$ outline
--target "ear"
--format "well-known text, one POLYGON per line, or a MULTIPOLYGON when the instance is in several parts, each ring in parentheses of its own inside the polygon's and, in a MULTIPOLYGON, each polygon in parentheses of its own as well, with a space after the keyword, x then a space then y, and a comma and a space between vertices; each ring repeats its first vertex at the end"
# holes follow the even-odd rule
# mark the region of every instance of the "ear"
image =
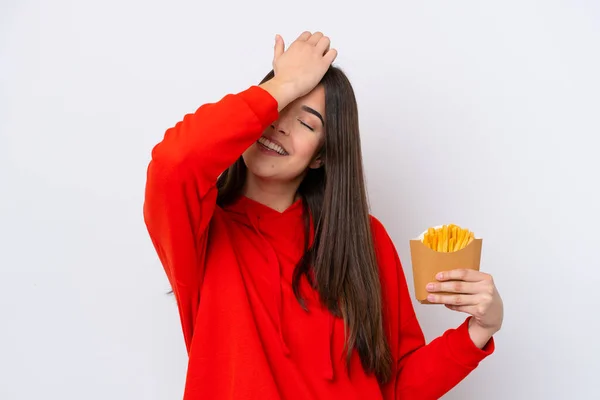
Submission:
POLYGON ((322 167, 323 166, 323 162, 321 158, 319 157, 318 157, 309 164, 309 168, 313 169, 317 169, 322 167))

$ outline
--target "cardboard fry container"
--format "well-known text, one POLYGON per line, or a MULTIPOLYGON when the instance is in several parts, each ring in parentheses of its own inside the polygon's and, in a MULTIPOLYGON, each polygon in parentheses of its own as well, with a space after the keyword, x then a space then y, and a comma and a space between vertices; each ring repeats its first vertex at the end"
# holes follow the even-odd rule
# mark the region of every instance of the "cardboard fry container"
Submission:
MULTIPOLYGON (((426 289, 426 285, 430 282, 435 282, 437 273, 454 269, 473 269, 479 272, 482 246, 482 238, 475 238, 463 249, 453 252, 440 252, 432 250, 422 242, 423 233, 420 238, 410 240, 410 247, 413 275, 413 279, 416 299, 422 304, 433 304, 426 300, 429 293, 426 289)), ((437 293, 440 294, 448 294, 446 293, 437 293)))

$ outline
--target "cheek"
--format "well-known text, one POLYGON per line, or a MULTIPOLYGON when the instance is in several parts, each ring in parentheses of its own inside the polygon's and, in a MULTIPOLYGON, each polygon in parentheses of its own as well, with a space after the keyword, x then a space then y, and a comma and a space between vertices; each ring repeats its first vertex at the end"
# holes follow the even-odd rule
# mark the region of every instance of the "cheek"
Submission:
POLYGON ((256 168, 260 168, 270 160, 269 158, 264 156, 258 149, 255 144, 247 149, 242 155, 243 160, 246 165, 250 170, 254 170, 256 168))
POLYGON ((242 155, 243 158, 246 162, 254 157, 255 157, 255 144, 254 144, 248 148, 242 155))
POLYGON ((296 158, 301 159, 303 164, 308 164, 311 162, 319 147, 320 142, 318 137, 314 134, 313 137, 309 137, 301 138, 303 140, 298 140, 294 145, 295 154, 296 158))

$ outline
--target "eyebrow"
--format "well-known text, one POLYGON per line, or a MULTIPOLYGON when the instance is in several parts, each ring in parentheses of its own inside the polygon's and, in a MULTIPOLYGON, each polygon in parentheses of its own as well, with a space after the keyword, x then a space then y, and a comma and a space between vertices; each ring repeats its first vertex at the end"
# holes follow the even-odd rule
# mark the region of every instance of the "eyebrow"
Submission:
POLYGON ((302 105, 302 110, 303 110, 318 117, 320 120, 323 126, 325 125, 324 122, 324 120, 322 116, 319 112, 312 108, 308 106, 304 105, 302 105))

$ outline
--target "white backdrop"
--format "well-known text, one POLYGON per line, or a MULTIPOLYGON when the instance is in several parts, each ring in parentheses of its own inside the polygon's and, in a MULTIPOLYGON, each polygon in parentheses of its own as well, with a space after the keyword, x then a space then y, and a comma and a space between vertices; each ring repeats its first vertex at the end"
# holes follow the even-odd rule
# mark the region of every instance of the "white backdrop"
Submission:
MULTIPOLYGON (((364 157, 373 212, 390 231, 411 280, 408 240, 429 226, 452 221, 472 229, 484 238, 482 269, 493 274, 505 301, 505 326, 497 336, 497 351, 444 399, 593 399, 598 397, 600 367, 598 225, 600 221, 598 138, 600 131, 600 3, 594 0, 535 1, 370 1, 351 5, 330 1, 277 2, 264 0, 228 2, 122 0, 84 1, 2 0, 0 12, 0 283, 0 398, 4 400, 39 399, 180 399, 185 378, 186 356, 174 299, 164 294, 169 288, 142 221, 143 188, 150 151, 167 128, 200 105, 257 83, 270 68, 274 33, 281 33, 288 42, 304 30, 324 30, 340 53, 337 62, 351 76, 359 101, 364 157)), ((415 305, 428 340, 459 324, 465 316, 440 307, 415 305)))

